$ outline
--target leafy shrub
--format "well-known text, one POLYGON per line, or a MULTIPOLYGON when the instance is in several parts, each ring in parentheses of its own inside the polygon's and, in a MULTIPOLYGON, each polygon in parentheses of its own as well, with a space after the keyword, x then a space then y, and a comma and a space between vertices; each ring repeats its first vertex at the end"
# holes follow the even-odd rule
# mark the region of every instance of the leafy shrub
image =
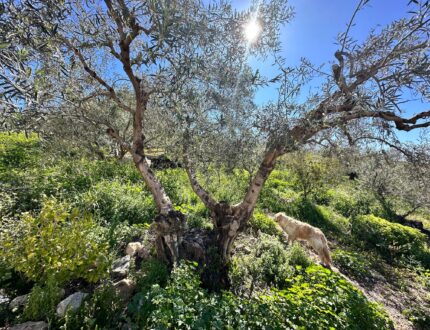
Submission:
POLYGON ((360 215, 373 214, 377 215, 381 214, 383 210, 379 202, 375 198, 372 193, 360 189, 353 184, 355 183, 348 182, 348 184, 344 184, 334 189, 330 189, 327 193, 328 204, 337 212, 346 217, 352 217, 360 215))
POLYGON ((16 195, 12 193, 4 192, 0 190, 0 219, 1 219, 12 216, 14 212, 13 211, 14 206, 17 202, 16 197, 16 195))
POLYGON ((309 260, 299 244, 287 250, 279 241, 268 235, 262 234, 256 242, 251 242, 247 245, 253 248, 247 253, 237 253, 232 259, 230 273, 230 278, 233 291, 239 294, 247 293, 251 295, 255 289, 262 288, 272 285, 282 285, 285 279, 294 273, 294 262, 297 262, 304 266, 311 264, 309 260))
POLYGON ((296 242, 292 245, 291 245, 287 251, 288 263, 293 266, 299 266, 305 268, 311 265, 312 263, 307 253, 300 244, 300 243, 296 242))
POLYGON ((167 194, 175 205, 189 204, 194 205, 199 201, 197 196, 193 192, 186 173, 183 169, 177 168, 175 169, 166 169, 161 171, 157 171, 157 177, 161 182, 167 194))
POLYGON ((145 239, 147 232, 150 227, 150 225, 146 223, 144 224, 135 224, 129 225, 124 222, 119 223, 110 224, 109 231, 107 237, 110 247, 110 249, 119 253, 123 253, 126 247, 129 242, 142 241, 145 239))
POLYGON ((255 211, 252 217, 249 222, 250 227, 255 231, 260 231, 263 233, 271 235, 279 235, 282 233, 281 231, 276 224, 276 222, 270 217, 263 213, 256 211, 255 211))
POLYGON ((212 229, 213 226, 209 216, 209 212, 204 205, 200 201, 195 204, 191 205, 192 204, 183 204, 176 207, 176 211, 177 210, 187 215, 187 223, 189 228, 193 228, 212 229))
POLYGON ((1 181, 0 194, 1 206, 0 215, 10 214, 14 214, 19 211, 33 209, 39 206, 38 200, 42 192, 41 186, 37 183, 40 182, 37 171, 33 168, 40 163, 40 142, 36 135, 32 134, 27 137, 23 134, 11 133, 4 133, 0 132, 0 183, 1 181))
POLYGON ((389 319, 386 313, 381 310, 377 305, 368 301, 362 293, 337 274, 326 269, 320 266, 311 266, 290 280, 286 280, 289 288, 281 291, 275 291, 275 294, 266 298, 270 301, 273 301, 274 305, 285 311, 285 315, 289 316, 297 326, 312 329, 327 329, 331 328, 340 329, 392 329, 392 323, 389 319))
POLYGON ((427 290, 430 290, 430 269, 419 269, 418 272, 418 276, 419 280, 427 290))
POLYGON ((270 175, 270 176, 266 182, 265 186, 276 189, 279 191, 285 191, 290 189, 294 187, 294 184, 291 182, 293 177, 289 171, 285 170, 280 170, 274 169, 270 175))
POLYGON ((155 294, 151 288, 155 285, 159 288, 165 286, 169 277, 169 271, 165 263, 155 259, 150 259, 143 262, 139 271, 135 273, 137 291, 128 307, 128 312, 131 317, 138 328, 147 328, 147 319, 155 307, 151 300, 155 294))
POLYGON ((258 204, 259 208, 265 210, 269 210, 272 212, 284 212, 288 205, 286 204, 293 203, 298 199, 300 199, 300 195, 293 190, 294 185, 290 182, 291 178, 288 171, 282 170, 274 170, 269 177, 264 186, 260 194, 258 204))
POLYGON ((62 295, 61 289, 58 285, 53 277, 49 277, 46 282, 46 284, 42 286, 38 285, 34 286, 29 296, 29 298, 24 310, 24 318, 28 320, 37 320, 50 319, 54 318, 57 304, 61 301, 62 295))
POLYGON ((151 302, 153 306, 152 312, 148 316, 146 328, 173 329, 181 329, 198 328, 197 325, 202 318, 204 312, 207 307, 207 295, 205 291, 199 287, 199 276, 196 271, 196 265, 192 266, 184 262, 180 267, 176 267, 172 272, 172 277, 164 290, 157 285, 152 288, 151 296, 152 296, 151 302))
POLYGON ((409 320, 413 323, 416 329, 421 330, 429 330, 430 328, 430 311, 427 307, 427 309, 418 306, 418 307, 410 309, 405 310, 404 309, 403 314, 407 316, 409 320))
POLYGON ((401 257, 408 258, 423 259, 428 252, 426 249, 426 236, 415 229, 395 223, 392 223, 384 219, 371 215, 354 217, 352 229, 352 233, 368 247, 376 250, 385 258, 390 261, 393 261, 397 258, 401 257))
POLYGON ((200 287, 199 276, 194 265, 184 263, 173 270, 171 278, 164 289, 157 285, 153 286, 151 290, 145 297, 148 304, 145 308, 147 317, 139 323, 139 328, 158 329, 288 329, 295 328, 318 329, 392 329, 392 324, 386 315, 377 305, 368 302, 360 292, 338 275, 318 266, 312 266, 305 270, 300 270, 296 276, 288 281, 289 288, 284 290, 275 290, 250 298, 238 297, 229 292, 224 292, 220 294, 210 294, 200 287))
POLYGON ((75 312, 71 311, 67 312, 64 320, 64 324, 59 328, 69 330, 92 329, 117 329, 121 328, 122 312, 125 306, 122 300, 117 295, 115 288, 109 284, 103 284, 94 291, 90 298, 85 300, 79 310, 75 312))
POLYGON ((245 171, 237 170, 227 171, 222 168, 214 168, 210 167, 205 171, 204 176, 206 185, 205 186, 209 192, 211 192, 216 200, 229 202, 231 204, 237 203, 241 201, 248 186, 249 182, 249 173, 245 171))
POLYGON ((315 206, 315 209, 321 219, 319 222, 322 228, 326 228, 334 232, 345 234, 349 232, 351 224, 349 220, 333 211, 330 207, 319 205, 321 206, 315 206))
POLYGON ((371 277, 370 269, 372 265, 367 255, 363 255, 363 253, 353 252, 340 249, 336 249, 332 254, 333 261, 340 270, 340 271, 348 276, 362 281, 367 280, 371 277))
POLYGON ((61 283, 70 279, 83 278, 91 282, 95 282, 106 275, 108 264, 107 256, 108 254, 107 245, 99 228, 90 215, 81 215, 77 209, 69 211, 67 205, 54 199, 45 200, 42 210, 39 215, 35 217, 25 213, 18 222, 9 222, 0 233, 0 260, 10 267, 25 274, 29 279, 42 282, 51 276, 61 283))
POLYGON ((144 292, 150 289, 153 285, 157 284, 163 287, 166 283, 169 276, 169 271, 166 264, 156 259, 150 259, 145 261, 141 264, 140 271, 136 274, 137 280, 137 287, 139 291, 144 292))
POLYGON ((8 133, 0 132, 0 172, 5 173, 6 168, 24 168, 37 162, 37 159, 40 154, 38 148, 40 141, 36 134, 31 134, 27 137, 21 133, 8 133))
POLYGON ((79 204, 83 208, 96 214, 105 219, 108 223, 117 224, 121 222, 127 222, 130 224, 148 223, 152 221, 156 214, 156 207, 152 197, 145 188, 144 184, 124 184, 118 181, 101 181, 95 185, 87 192, 83 195, 79 204))

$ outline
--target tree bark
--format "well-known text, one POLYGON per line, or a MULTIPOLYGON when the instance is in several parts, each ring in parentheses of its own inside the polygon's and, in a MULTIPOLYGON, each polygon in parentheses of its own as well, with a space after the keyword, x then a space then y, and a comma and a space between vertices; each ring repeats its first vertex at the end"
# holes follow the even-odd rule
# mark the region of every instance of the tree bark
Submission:
POLYGON ((244 200, 236 206, 241 210, 242 217, 246 218, 248 214, 248 220, 251 215, 254 209, 258 199, 260 193, 266 181, 275 167, 277 158, 282 154, 278 149, 274 148, 267 151, 263 160, 246 193, 244 200))

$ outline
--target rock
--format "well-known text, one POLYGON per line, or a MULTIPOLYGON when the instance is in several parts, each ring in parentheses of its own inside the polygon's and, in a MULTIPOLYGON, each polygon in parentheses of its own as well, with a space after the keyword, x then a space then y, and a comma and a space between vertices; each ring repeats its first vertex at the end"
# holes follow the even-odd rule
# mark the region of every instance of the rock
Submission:
POLYGON ((10 299, 4 291, 3 289, 0 289, 0 305, 3 304, 7 303, 11 300, 10 299))
POLYGON ((58 316, 63 317, 68 309, 75 310, 79 308, 82 303, 83 299, 89 294, 81 292, 76 292, 60 302, 57 306, 56 312, 58 316))
POLYGON ((22 307, 27 303, 29 296, 28 294, 24 295, 23 295, 15 297, 9 304, 10 309, 13 311, 15 311, 21 307, 22 307))
POLYGON ((132 257, 139 253, 142 248, 143 250, 143 247, 141 243, 139 242, 132 242, 128 244, 126 248, 126 255, 128 255, 131 257, 132 257))
POLYGON ((115 283, 114 282, 114 286, 117 291, 119 295, 124 301, 128 301, 131 297, 136 286, 135 282, 132 280, 127 278, 115 283))
POLYGON ((127 276, 129 271, 130 265, 130 255, 127 255, 114 261, 112 265, 112 270, 111 272, 113 277, 115 277, 122 278, 127 276))
POLYGON ((48 329, 48 325, 46 322, 40 321, 35 322, 31 321, 15 325, 9 328, 9 330, 46 330, 48 329))

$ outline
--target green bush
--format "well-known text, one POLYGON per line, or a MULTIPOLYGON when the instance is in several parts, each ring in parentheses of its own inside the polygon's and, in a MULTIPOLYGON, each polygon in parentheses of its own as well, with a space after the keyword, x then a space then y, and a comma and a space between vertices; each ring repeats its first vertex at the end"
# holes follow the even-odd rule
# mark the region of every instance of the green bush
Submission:
POLYGON ((193 192, 186 173, 183 169, 178 168, 174 169, 169 169, 161 170, 156 173, 158 178, 161 182, 167 194, 175 205, 179 205, 186 204, 195 205, 199 200, 197 196, 193 192))
POLYGON ((140 292, 144 292, 149 290, 152 286, 156 284, 162 287, 165 285, 169 276, 169 271, 166 264, 156 259, 149 259, 142 262, 140 269, 136 274, 136 277, 137 287, 140 292))
POLYGON ((377 250, 381 255, 389 261, 393 261, 398 258, 423 260, 428 254, 426 247, 426 236, 415 229, 395 223, 392 223, 384 219, 371 215, 355 217, 352 224, 352 232, 355 237, 363 242, 369 248, 377 250))
POLYGON ((282 232, 279 228, 274 220, 270 217, 263 213, 256 211, 255 210, 252 217, 249 222, 250 227, 255 231, 255 232, 260 231, 263 233, 271 235, 280 235, 282 232))
POLYGON ((169 278, 169 271, 166 264, 156 259, 150 259, 143 262, 139 270, 135 273, 136 283, 136 290, 137 292, 133 297, 128 307, 128 312, 136 326, 136 328, 147 328, 147 323, 149 315, 151 314, 155 307, 152 301, 155 293, 151 288, 155 286, 163 288, 166 284, 169 278))
POLYGON ((346 217, 352 217, 360 215, 373 214, 378 215, 382 213, 383 209, 380 204, 370 192, 361 190, 352 182, 348 182, 334 189, 330 189, 327 193, 328 204, 338 213, 346 217))
POLYGON ((308 266, 310 263, 309 259, 299 244, 295 245, 291 248, 287 250, 279 241, 271 236, 261 234, 256 242, 251 241, 244 244, 250 247, 250 250, 243 252, 239 252, 232 258, 229 276, 233 291, 238 294, 247 294, 251 295, 256 289, 267 287, 273 285, 279 286, 283 284, 285 279, 294 273, 294 266, 296 262, 302 266, 308 266))
POLYGON ((61 289, 58 285, 53 277, 49 277, 47 280, 45 285, 41 286, 38 285, 34 286, 30 293, 28 301, 23 314, 25 319, 30 320, 50 320, 54 318, 57 304, 61 301, 62 295, 61 289))
POLYGON ((77 209, 69 211, 67 205, 54 199, 45 200, 42 210, 39 215, 34 217, 29 214, 24 214, 19 221, 9 222, 0 233, 0 261, 9 267, 24 274, 29 279, 43 282, 51 276, 61 283, 73 279, 82 278, 94 283, 107 274, 108 262, 107 258, 108 254, 107 246, 100 228, 89 215, 81 215, 77 209))
POLYGON ((385 312, 380 309, 377 305, 368 301, 362 293, 339 275, 320 266, 310 266, 304 271, 300 273, 292 279, 287 280, 288 289, 280 291, 275 291, 274 295, 268 297, 267 299, 280 309, 284 310, 286 315, 290 316, 297 326, 309 329, 327 329, 331 328, 340 329, 392 329, 392 323, 385 312))
POLYGON ((298 242, 296 242, 292 245, 291 245, 287 251, 288 263, 293 266, 299 266, 305 268, 311 265, 312 264, 311 259, 310 259, 308 254, 298 242))
POLYGON ((372 276, 369 270, 372 266, 372 263, 368 260, 374 260, 374 257, 370 258, 369 255, 365 255, 361 252, 353 252, 340 249, 336 249, 332 254, 332 258, 335 264, 343 274, 345 274, 349 277, 362 281, 367 280, 372 276))
POLYGON ((27 137, 21 133, 8 133, 0 132, 0 173, 5 173, 6 169, 17 168, 23 169, 29 166, 34 166, 40 155, 38 148, 40 143, 39 139, 36 134, 31 134, 27 137))
POLYGON ((0 132, 0 180, 1 184, 0 189, 0 198, 1 202, 0 215, 13 215, 20 211, 30 210, 40 206, 39 203, 40 196, 43 190, 39 184, 40 178, 38 171, 42 170, 40 165, 41 159, 40 141, 36 135, 32 134, 27 137, 21 133, 4 133, 0 132), (39 167, 37 172, 35 166, 39 167))
POLYGON ((107 237, 107 241, 109 242, 110 250, 111 250, 120 254, 124 253, 126 247, 128 243, 138 241, 143 241, 145 238, 150 226, 148 223, 142 224, 135 224, 129 225, 124 222, 120 222, 122 223, 109 224, 109 231, 107 237))
POLYGON ((291 179, 294 186, 303 196, 306 199, 311 197, 316 198, 321 195, 323 195, 328 186, 340 181, 340 165, 338 160, 334 158, 323 157, 315 153, 308 153, 298 152, 293 154, 289 154, 285 159, 287 165, 291 173, 291 179))
POLYGON ((260 194, 258 203, 258 207, 263 210, 270 210, 270 212, 285 212, 288 204, 293 203, 298 199, 300 199, 300 195, 293 190, 294 186, 289 180, 292 180, 288 172, 284 170, 274 170, 269 177, 264 186, 260 194))
POLYGON ((285 170, 280 170, 274 169, 276 170, 273 170, 268 179, 266 182, 265 186, 268 187, 276 189, 279 191, 285 191, 290 189, 294 187, 294 184, 291 182, 293 177, 289 171, 285 170))
POLYGON ((210 219, 209 211, 206 208, 203 203, 200 201, 193 205, 189 204, 183 204, 176 207, 176 210, 181 212, 187 215, 187 223, 189 228, 193 228, 212 229, 213 225, 210 219))
POLYGON ((130 224, 137 224, 150 223, 156 215, 156 207, 152 197, 143 184, 124 184, 118 181, 101 181, 96 184, 80 198, 78 205, 82 208, 94 213, 114 225, 122 222, 126 222, 130 224))
POLYGON ((210 167, 205 171, 202 182, 205 182, 207 190, 212 193, 215 199, 221 201, 225 201, 231 204, 237 203, 241 201, 249 184, 249 172, 239 170, 225 171, 225 169, 219 168, 214 169, 210 167))
POLYGON ((423 306, 424 307, 417 306, 416 308, 408 309, 403 311, 403 314, 407 316, 409 320, 413 323, 416 329, 421 330, 430 330, 430 311, 428 307, 427 309, 423 306))

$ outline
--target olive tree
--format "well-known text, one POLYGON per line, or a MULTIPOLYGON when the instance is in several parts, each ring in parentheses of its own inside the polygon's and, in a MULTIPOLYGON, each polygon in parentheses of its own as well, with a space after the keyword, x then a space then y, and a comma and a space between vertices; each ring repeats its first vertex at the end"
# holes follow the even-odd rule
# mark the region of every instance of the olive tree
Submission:
MULTIPOLYGON (((149 133, 156 123, 180 118, 179 103, 193 105, 193 95, 204 94, 214 106, 218 106, 233 93, 244 100, 240 104, 249 104, 252 94, 251 73, 244 56, 249 50, 243 39, 243 25, 252 14, 248 11, 238 13, 225 1, 207 6, 198 1, 84 1, 35 1, 5 1, 1 9, 3 33, 1 43, 1 66, 2 110, 3 118, 15 125, 32 124, 41 120, 58 120, 58 116, 65 116, 74 123, 83 120, 97 128, 104 126, 112 139, 131 152, 134 163, 152 194, 159 213, 154 226, 158 234, 157 249, 160 256, 172 264, 187 254, 180 248, 185 230, 184 215, 174 210, 172 202, 145 159, 145 147, 149 133), (111 116, 94 115, 91 108, 95 104, 115 104, 115 112, 120 111, 130 119, 130 136, 125 136, 113 125, 111 116), (131 91, 133 98, 124 97, 123 90, 131 91), (240 74, 244 81, 236 83, 240 74), (220 97, 224 85, 227 92, 220 97), (158 120, 150 122, 156 115, 158 120)), ((261 14, 268 26, 276 27, 292 15, 282 0, 258 4, 261 14)), ((274 48, 276 36, 267 31, 260 40, 261 52, 274 48)), ((160 125, 167 136, 172 128, 160 125)), ((225 239, 214 234, 214 241, 225 239)))
MULTIPOLYGON (((414 95, 422 100, 423 106, 428 106, 429 92, 429 57, 430 7, 428 2, 411 2, 411 13, 385 27, 373 30, 362 43, 351 38, 353 19, 348 25, 346 32, 339 35, 338 40, 339 50, 334 53, 334 61, 330 63, 330 70, 324 71, 325 66, 315 66, 305 60, 297 67, 286 67, 279 53, 274 52, 274 63, 278 65, 280 75, 273 80, 278 87, 279 95, 277 99, 263 107, 251 106, 252 112, 241 102, 242 108, 232 107, 228 104, 227 108, 218 107, 216 121, 212 112, 207 112, 207 102, 195 103, 193 112, 198 112, 197 119, 187 118, 184 123, 184 162, 194 191, 211 211, 222 258, 227 261, 231 247, 238 234, 245 228, 267 179, 281 156, 292 153, 328 135, 334 135, 353 140, 356 134, 364 139, 363 132, 369 133, 369 138, 388 141, 387 136, 395 135, 396 131, 409 131, 430 127, 430 111, 415 110, 413 115, 405 116, 405 103, 414 95), (258 160, 250 163, 254 166, 250 183, 243 195, 243 199, 235 204, 215 200, 210 191, 205 188, 195 169, 214 150, 219 150, 212 161, 220 159, 226 164, 236 160, 236 165, 242 165, 251 159, 258 160), (221 138, 212 132, 228 132, 221 138), (248 148, 254 140, 257 145, 248 148), (199 129, 203 121, 205 129, 199 129), (315 84, 310 83, 315 78, 315 84)), ((368 1, 360 1, 353 17, 362 9, 368 1)), ((184 112, 191 114, 184 104, 184 112)))
MULTIPOLYGON (((1 58, 2 113, 17 115, 6 118, 36 118, 60 113, 64 105, 78 109, 89 100, 109 99, 118 109, 131 118, 130 149, 135 165, 152 194, 159 213, 154 222, 158 255, 171 264, 184 257, 197 260, 208 269, 204 274, 205 282, 217 288, 227 285, 227 269, 232 246, 238 234, 246 228, 264 184, 281 156, 296 151, 327 133, 341 131, 349 134, 356 123, 361 122, 383 134, 397 130, 409 131, 430 126, 430 111, 417 111, 413 116, 405 117, 402 108, 409 91, 427 101, 429 96, 429 3, 412 1, 412 12, 383 28, 373 30, 365 41, 359 42, 351 38, 353 19, 348 25, 346 32, 339 35, 339 49, 335 53, 329 70, 314 66, 304 59, 298 67, 287 67, 281 56, 280 27, 293 16, 285 1, 257 1, 246 12, 235 12, 228 2, 222 1, 207 6, 197 0, 153 1, 115 0, 65 1, 11 0, 1 6, 2 23, 1 58), (145 142, 147 138, 148 119, 155 116, 164 124, 160 129, 177 148, 169 148, 181 157, 194 191, 211 212, 214 228, 209 231, 186 230, 183 213, 177 212, 160 182, 145 160, 145 142), (209 164, 247 168, 252 177, 242 199, 235 204, 216 200, 202 182, 199 171, 209 164), (266 77, 250 68, 247 59, 248 54, 272 62, 280 69, 277 77, 266 77), (278 98, 263 107, 254 103, 255 89, 268 84, 276 85, 278 98), (258 32, 244 38, 244 25, 250 23, 261 27, 258 32), (123 89, 132 90, 133 98, 127 101, 118 92, 123 89)), ((116 142, 127 144, 114 126, 106 131, 116 142)), ((369 2, 361 0, 353 17, 369 2)))
POLYGON ((418 150, 408 150, 406 155, 396 149, 392 150, 380 152, 373 151, 361 154, 360 160, 356 162, 355 166, 360 176, 360 183, 367 189, 374 194, 384 208, 388 218, 406 225, 412 225, 421 229, 424 227, 417 222, 407 220, 407 217, 420 210, 426 210, 430 204, 430 193, 429 188, 430 168, 429 155, 427 146, 418 146, 418 150))

